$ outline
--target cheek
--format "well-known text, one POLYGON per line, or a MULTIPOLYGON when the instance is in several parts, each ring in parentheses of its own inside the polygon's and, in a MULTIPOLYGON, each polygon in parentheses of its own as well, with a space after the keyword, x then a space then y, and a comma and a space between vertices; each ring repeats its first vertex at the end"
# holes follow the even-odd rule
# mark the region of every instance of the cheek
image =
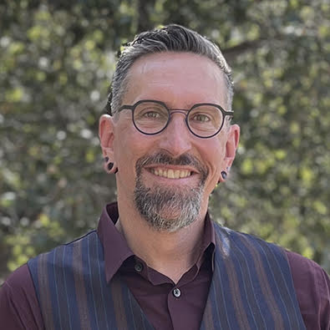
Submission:
POLYGON ((205 148, 204 150, 206 151, 202 154, 204 161, 208 167, 209 169, 209 176, 208 180, 209 184, 209 190, 213 190, 219 179, 222 171, 225 169, 225 160, 226 150, 225 145, 218 140, 216 140, 210 146, 207 150, 209 151, 207 153, 205 148))
POLYGON ((225 158, 226 150, 225 145, 221 140, 217 139, 207 148, 207 156, 205 153, 204 157, 210 161, 210 165, 212 169, 216 170, 223 162, 225 158))
POLYGON ((115 160, 118 167, 118 171, 125 177, 130 176, 132 171, 131 169, 134 162, 134 148, 132 145, 132 139, 130 138, 131 132, 127 128, 118 126, 116 132, 114 142, 114 146, 115 160))
POLYGON ((118 137, 115 146, 116 159, 118 166, 122 167, 127 175, 135 175, 135 168, 137 160, 142 157, 152 152, 152 147, 154 144, 148 136, 144 137, 139 131, 129 129, 125 129, 118 137))

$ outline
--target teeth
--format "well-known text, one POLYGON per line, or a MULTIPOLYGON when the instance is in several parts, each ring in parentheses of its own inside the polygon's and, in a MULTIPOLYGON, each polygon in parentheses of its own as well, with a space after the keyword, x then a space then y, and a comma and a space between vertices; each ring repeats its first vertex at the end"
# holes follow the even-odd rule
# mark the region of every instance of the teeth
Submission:
POLYGON ((179 177, 182 178, 186 177, 191 175, 189 171, 178 171, 179 173, 179 177))
POLYGON ((173 170, 169 169, 171 170, 168 170, 167 176, 169 176, 167 177, 172 179, 175 178, 174 175, 174 174, 173 170))
POLYGON ((167 178, 174 179, 184 178, 190 176, 191 174, 191 172, 187 170, 176 170, 168 169, 170 170, 163 169, 165 170, 157 168, 159 169, 154 169, 152 170, 155 175, 167 178))

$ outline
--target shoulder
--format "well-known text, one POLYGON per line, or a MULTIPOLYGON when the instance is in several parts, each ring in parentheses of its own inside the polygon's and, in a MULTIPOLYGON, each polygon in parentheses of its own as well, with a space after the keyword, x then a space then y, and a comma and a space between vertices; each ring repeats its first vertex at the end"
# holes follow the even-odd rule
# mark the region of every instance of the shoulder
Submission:
POLYGON ((89 232, 83 236, 65 244, 60 245, 47 252, 40 254, 35 257, 31 259, 27 263, 33 279, 37 272, 40 265, 49 265, 61 267, 65 267, 70 266, 75 260, 84 258, 87 253, 91 248, 97 244, 99 240, 97 234, 95 230, 89 232))
POLYGON ((70 263, 74 262, 78 259, 84 258, 84 253, 98 240, 96 231, 92 231, 87 234, 71 242, 59 246, 50 251, 37 256, 29 261, 11 274, 4 283, 0 289, 0 317, 2 324, 7 329, 43 329, 43 322, 36 289, 36 280, 40 266, 45 267, 56 265, 58 268, 70 266, 70 263))
MULTIPOLYGON (((234 231, 230 229, 214 224, 216 235, 221 242, 227 246, 228 251, 235 251, 234 245, 240 247, 240 251, 244 251, 245 255, 250 256, 254 256, 258 254, 269 262, 276 255, 276 260, 280 260, 281 272, 286 268, 288 277, 292 278, 294 291, 296 295, 300 310, 307 329, 323 329, 330 330, 330 281, 329 277, 321 267, 313 261, 306 258, 296 253, 290 252, 274 244, 266 242, 255 236, 234 231)), ((279 265, 276 263, 272 263, 271 268, 279 265)))
POLYGON ((293 281, 300 309, 304 320, 308 329, 330 329, 330 279, 326 272, 317 264, 313 261, 293 252, 286 251, 287 256, 291 271, 293 281))
POLYGON ((39 306, 31 276, 27 265, 23 265, 11 274, 2 286, 0 290, 0 317, 2 326, 7 329, 43 329, 43 323, 39 306))
POLYGON ((246 256, 251 256, 257 254, 259 257, 264 258, 269 262, 274 259, 275 263, 280 262, 280 266, 286 266, 288 272, 289 271, 287 258, 285 252, 283 248, 277 245, 263 240, 256 236, 236 231, 226 227, 221 226, 215 223, 214 222, 214 227, 215 231, 216 241, 218 241, 217 245, 223 248, 224 244, 230 250, 234 253, 238 249, 242 251, 246 256))
POLYGON ((68 243, 60 245, 49 251, 50 252, 43 253, 29 260, 27 264, 36 292, 38 300, 40 301, 42 293, 54 286, 59 285, 63 280, 62 276, 69 276, 66 272, 72 273, 76 269, 79 273, 85 264, 91 265, 97 263, 102 252, 102 248, 99 243, 99 240, 95 229, 85 235, 68 243))
POLYGON ((290 266, 293 276, 298 280, 308 280, 308 281, 312 280, 317 282, 321 282, 324 284, 328 282, 329 278, 328 276, 321 266, 320 266, 315 262, 296 253, 291 251, 285 250, 290 266))

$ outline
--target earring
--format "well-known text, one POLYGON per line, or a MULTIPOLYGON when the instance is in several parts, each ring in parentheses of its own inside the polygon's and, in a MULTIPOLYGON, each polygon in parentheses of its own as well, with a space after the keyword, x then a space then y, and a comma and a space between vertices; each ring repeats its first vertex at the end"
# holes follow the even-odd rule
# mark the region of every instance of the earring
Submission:
POLYGON ((223 171, 221 173, 222 178, 225 180, 227 177, 227 172, 223 171))
POLYGON ((221 174, 221 178, 220 177, 217 183, 218 184, 219 184, 223 181, 225 181, 228 175, 226 171, 222 171, 221 174), (222 178, 222 180, 220 179, 222 178))
POLYGON ((118 171, 118 170, 114 163, 113 162, 109 162, 109 157, 104 157, 104 161, 105 163, 104 167, 106 171, 112 174, 116 174, 118 171))

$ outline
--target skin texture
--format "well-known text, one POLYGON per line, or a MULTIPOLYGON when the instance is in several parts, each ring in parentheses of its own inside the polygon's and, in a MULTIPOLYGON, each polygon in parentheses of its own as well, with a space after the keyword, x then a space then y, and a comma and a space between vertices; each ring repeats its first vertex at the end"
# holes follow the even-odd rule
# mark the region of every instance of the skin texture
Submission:
MULTIPOLYGON (((116 176, 120 219, 118 227, 125 237, 132 251, 146 261, 148 265, 177 281, 198 256, 199 242, 202 235, 204 220, 208 205, 209 197, 219 180, 224 181, 221 176, 221 172, 231 167, 239 141, 239 126, 233 125, 224 127, 218 135, 208 139, 201 139, 191 134, 186 126, 183 115, 179 113, 174 114, 168 127, 158 135, 148 136, 137 131, 132 122, 131 111, 124 110, 114 117, 103 115, 100 120, 99 133, 103 155, 109 157, 118 169, 116 176), (175 159, 187 154, 195 158, 208 172, 203 189, 199 214, 194 222, 188 226, 174 232, 156 231, 142 218, 135 205, 134 196, 137 175, 136 164, 141 157, 152 156, 161 152, 175 159)), ((131 105, 141 99, 152 99, 165 102, 169 108, 188 109, 194 104, 207 102, 226 106, 226 90, 223 74, 216 64, 207 58, 194 54, 169 52, 145 56, 136 61, 130 69, 128 85, 123 104, 131 105)), ((197 188, 203 176, 194 165, 159 165, 149 164, 141 169, 141 179, 146 187, 153 189, 160 186, 170 188, 174 193, 197 188), (187 178, 171 179, 157 176, 151 172, 154 168, 189 170, 193 174, 187 178)), ((165 215, 174 219, 176 215, 174 210, 171 215, 165 215)))

